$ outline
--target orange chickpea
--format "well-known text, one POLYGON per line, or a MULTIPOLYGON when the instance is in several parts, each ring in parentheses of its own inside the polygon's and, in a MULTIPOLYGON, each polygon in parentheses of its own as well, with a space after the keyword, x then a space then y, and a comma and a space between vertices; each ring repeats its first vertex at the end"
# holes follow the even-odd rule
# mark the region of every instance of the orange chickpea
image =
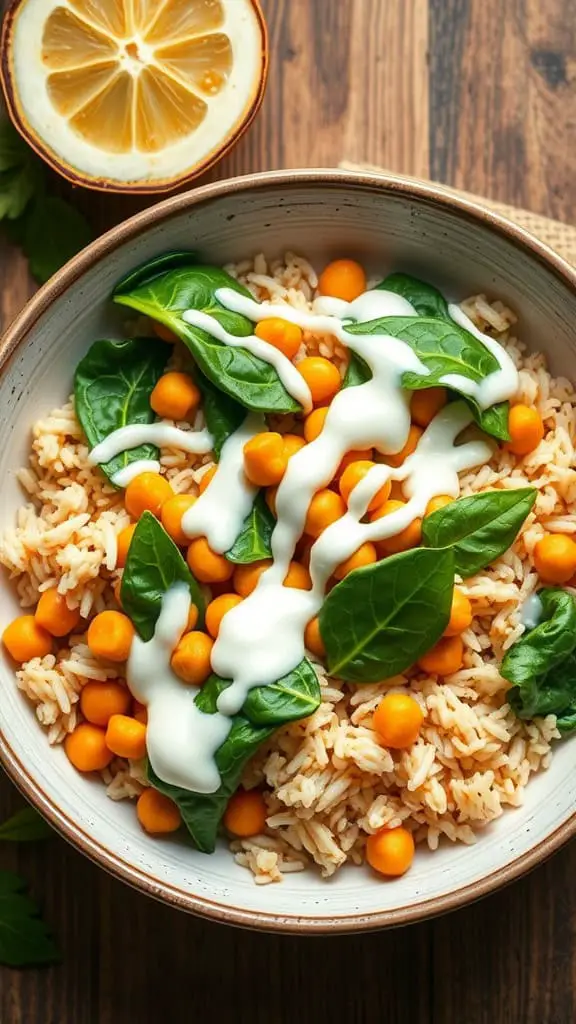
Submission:
POLYGON ((534 564, 539 576, 546 582, 561 584, 568 582, 576 571, 576 543, 570 535, 564 534, 546 534, 535 546, 533 554, 534 564))
POLYGON ((402 693, 390 693, 385 696, 376 709, 373 718, 373 725, 386 747, 394 749, 403 749, 409 747, 416 742, 425 716, 419 704, 412 696, 402 693))
POLYGON ((157 382, 151 394, 150 401, 151 407, 159 417, 178 421, 183 420, 195 413, 201 399, 201 393, 191 377, 186 373, 171 371, 164 374, 157 382))
POLYGON ((439 495, 432 498, 427 504, 425 515, 428 516, 454 502, 454 498, 448 495, 439 495))
POLYGON ((304 434, 305 440, 309 443, 315 440, 319 436, 323 429, 328 410, 328 406, 323 406, 313 410, 307 415, 304 421, 304 434))
POLYGON ((217 466, 215 465, 208 470, 204 473, 198 485, 199 493, 202 494, 208 487, 210 483, 214 477, 217 471, 217 466))
POLYGON ((264 487, 279 484, 286 470, 288 459, 282 435, 272 431, 267 431, 256 435, 244 445, 244 470, 247 477, 253 484, 264 487))
POLYGON ((542 419, 537 409, 522 404, 518 404, 511 407, 509 413, 508 427, 510 439, 504 446, 519 457, 526 455, 535 449, 542 440, 545 432, 542 419))
POLYGON ((337 580, 341 580, 352 571, 375 563, 378 559, 377 551, 375 545, 370 542, 365 542, 355 553, 339 565, 334 571, 334 575, 337 580))
POLYGON ((39 625, 33 615, 24 615, 15 619, 7 626, 2 635, 2 640, 9 654, 15 661, 23 663, 35 658, 42 658, 52 651, 52 635, 39 625))
POLYGON ((295 366, 309 387, 313 405, 319 405, 329 403, 341 387, 341 380, 339 371, 335 364, 328 359, 320 356, 307 356, 295 366))
POLYGON ((78 771, 83 772, 101 771, 109 765, 115 754, 107 747, 104 729, 90 723, 85 722, 78 725, 74 731, 65 737, 64 744, 64 750, 71 763, 78 771))
POLYGON ((131 621, 124 613, 113 610, 107 610, 98 614, 90 623, 87 634, 87 642, 91 652, 96 657, 115 662, 123 662, 128 658, 135 631, 131 621))
POLYGON ((338 481, 349 466, 354 463, 359 462, 370 462, 374 461, 372 457, 373 455, 373 449, 369 449, 365 450, 351 450, 344 455, 335 474, 335 480, 338 481))
POLYGON ((391 455, 380 455, 376 457, 376 461, 383 462, 396 468, 402 465, 408 456, 414 453, 422 436, 423 431, 418 425, 412 424, 409 429, 408 439, 404 447, 399 453, 391 455))
POLYGON ((447 676, 456 672, 462 667, 464 647, 463 642, 460 636, 445 636, 439 640, 434 647, 419 659, 418 664, 424 672, 441 676, 447 676))
POLYGON ((284 587, 306 590, 311 589, 311 580, 310 575, 307 569, 296 561, 292 561, 289 566, 288 572, 283 582, 284 587))
POLYGON ((109 719, 106 730, 106 746, 117 756, 133 760, 138 760, 144 757, 146 753, 146 726, 142 723, 133 718, 123 714, 113 714, 109 719))
POLYGON ((173 495, 172 488, 167 480, 158 473, 150 472, 144 472, 133 479, 126 488, 124 499, 126 509, 134 519, 139 519, 145 510, 159 518, 163 504, 173 495))
POLYGON ((415 391, 412 397, 410 407, 411 418, 419 427, 426 428, 440 411, 447 404, 448 394, 445 388, 441 387, 434 387, 421 390, 415 391))
POLYGON ((383 828, 374 835, 369 836, 366 845, 366 858, 370 866, 377 872, 386 876, 397 877, 405 873, 411 865, 414 857, 415 847, 413 836, 406 828, 400 826, 391 829, 383 828))
POLYGON ((171 664, 174 671, 183 681, 189 684, 199 686, 207 679, 211 672, 210 658, 214 642, 212 638, 205 633, 198 631, 193 631, 184 634, 175 649, 171 659, 171 664))
POLYGON ((272 559, 266 559, 261 561, 236 566, 232 577, 234 587, 238 594, 243 598, 248 597, 256 587, 261 575, 272 565, 272 559))
POLYGON ((214 598, 207 606, 205 616, 207 632, 215 639, 218 635, 223 617, 233 608, 237 606, 242 602, 243 598, 237 594, 227 593, 214 598))
POLYGON ((153 329, 155 333, 159 338, 167 343, 173 344, 179 340, 176 334, 163 324, 159 322, 153 322, 153 329))
MULTIPOLYGON (((373 461, 362 461, 352 462, 346 467, 339 480, 339 487, 340 493, 344 501, 349 504, 350 495, 353 490, 376 464, 373 461)), ((389 497, 391 486, 390 481, 387 481, 377 492, 368 505, 368 511, 372 511, 384 503, 389 497)))
POLYGON ((341 496, 329 489, 324 489, 317 492, 311 501, 305 521, 304 532, 310 536, 316 538, 331 524, 345 514, 346 506, 341 496))
POLYGON ((143 704, 134 699, 132 703, 132 717, 146 726, 148 721, 148 716, 147 707, 143 704))
POLYGON ((288 460, 299 451, 306 446, 306 440, 301 436, 293 434, 285 434, 283 437, 285 454, 288 460))
POLYGON ((468 598, 459 588, 455 587, 453 593, 452 603, 450 617, 448 625, 443 635, 449 637, 459 635, 471 625, 473 616, 471 604, 468 598))
POLYGON ((167 834, 178 830, 181 824, 181 814, 176 804, 169 798, 153 788, 147 788, 139 796, 136 807, 137 816, 140 824, 147 833, 154 835, 167 834))
POLYGON ((117 557, 116 564, 117 568, 124 568, 126 563, 129 548, 136 528, 136 524, 130 524, 121 531, 117 536, 117 557))
POLYGON ((127 715, 131 706, 131 696, 127 688, 117 681, 107 681, 105 682, 89 682, 84 685, 80 695, 80 707, 85 719, 93 724, 105 727, 113 714, 127 715))
POLYGON ((262 794, 256 790, 247 791, 240 788, 230 799, 223 817, 223 825, 231 834, 241 837, 247 837, 262 833, 265 827, 267 812, 262 794))
POLYGON ((77 628, 81 618, 79 608, 70 609, 64 595, 60 594, 56 588, 52 588, 43 592, 39 599, 35 614, 36 623, 54 637, 63 637, 77 628))
POLYGON ((328 264, 324 269, 319 277, 318 288, 320 294, 342 299, 346 301, 351 302, 366 290, 366 274, 361 265, 352 259, 338 259, 328 264))
POLYGON ((260 321, 255 328, 255 335, 273 346, 283 353, 288 359, 292 360, 298 352, 303 338, 303 333, 300 327, 283 319, 275 317, 260 321))
MULTIPOLYGON (((421 518, 416 518, 404 529, 392 536, 376 542, 377 550, 381 557, 409 550, 420 544, 422 533, 422 522, 421 518)), ((375 521, 404 507, 406 503, 398 500, 388 500, 370 515, 371 521, 375 521)))
POLYGON ((206 583, 215 583, 224 582, 231 578, 235 566, 226 560, 225 556, 211 550, 205 537, 199 537, 190 543, 187 553, 187 563, 194 576, 198 581, 206 583))
POLYGON ((307 624, 304 635, 305 647, 314 655, 321 660, 324 657, 326 652, 325 647, 320 630, 318 617, 315 617, 307 624))
POLYGON ((180 546, 184 546, 188 543, 189 539, 183 531, 182 526, 182 519, 184 515, 193 505, 197 499, 195 496, 188 494, 175 494, 162 505, 160 515, 161 523, 165 530, 174 542, 180 546))

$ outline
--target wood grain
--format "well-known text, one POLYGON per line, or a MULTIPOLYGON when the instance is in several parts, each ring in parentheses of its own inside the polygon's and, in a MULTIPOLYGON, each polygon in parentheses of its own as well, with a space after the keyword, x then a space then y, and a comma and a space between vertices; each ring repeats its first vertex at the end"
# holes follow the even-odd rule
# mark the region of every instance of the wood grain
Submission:
MULTIPOLYGON (((268 1024, 301 1022, 419 1024, 568 1024, 576 1018, 576 844, 572 844, 528 878, 477 905, 443 919, 391 933, 311 940, 243 933, 186 917, 151 901, 112 880, 59 839, 37 846, 0 849, 0 866, 17 869, 28 878, 58 936, 64 955, 63 965, 46 971, 0 971, 0 1024, 156 1024, 159 1018, 171 1024, 209 1011, 212 1019, 268 1024)), ((570 222, 576 209, 576 23, 571 0, 322 0, 265 0, 272 54, 270 82, 262 112, 249 134, 209 177, 219 177, 264 168, 337 164, 340 160, 367 161, 401 172, 432 177, 570 222)), ((0 242, 0 327, 8 324, 32 291, 25 264, 17 251, 0 242)), ((57 186, 87 213, 98 231, 133 213, 146 202, 79 192, 62 183, 57 186)), ((0 780, 0 819, 16 806, 20 798, 6 780, 0 780)))

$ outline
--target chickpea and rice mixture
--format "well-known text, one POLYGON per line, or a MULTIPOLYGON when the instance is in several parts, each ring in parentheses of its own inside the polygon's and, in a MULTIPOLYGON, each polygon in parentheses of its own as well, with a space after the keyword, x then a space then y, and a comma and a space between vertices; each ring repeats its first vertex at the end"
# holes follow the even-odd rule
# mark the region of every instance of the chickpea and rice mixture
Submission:
MULTIPOLYGON (((546 428, 543 440, 524 458, 498 447, 490 463, 461 477, 462 496, 496 488, 536 487, 537 500, 512 548, 482 572, 457 584, 470 603, 473 619, 463 632, 463 668, 445 677, 415 667, 402 676, 374 684, 354 685, 327 677, 319 660, 313 659, 322 686, 322 703, 311 717, 282 727, 253 758, 242 779, 246 788, 263 787, 267 820, 260 834, 231 841, 236 861, 252 871, 258 884, 275 881, 314 862, 327 877, 346 862, 363 863, 367 837, 385 827, 406 826, 416 840, 435 850, 441 838, 473 844, 482 829, 509 807, 520 806, 530 774, 548 766, 558 732, 555 715, 523 722, 505 702, 509 683, 498 673, 501 656, 524 632, 519 609, 539 583, 533 560, 534 546, 547 534, 576 535, 575 392, 569 380, 551 378, 542 354, 528 353, 514 335, 515 313, 480 294, 465 301, 462 308, 478 327, 503 343, 519 370, 520 390, 516 400, 537 408, 546 428), (423 715, 416 741, 401 751, 384 746, 373 717, 386 693, 405 693, 407 684, 423 715)), ((29 500, 19 511, 15 527, 4 530, 0 544, 0 560, 13 580, 23 609, 35 607, 41 595, 56 588, 81 620, 118 606, 115 591, 123 570, 118 566, 118 535, 131 523, 121 495, 88 460, 88 448, 71 401, 34 424, 30 464, 18 473, 29 500)), ((32 703, 50 744, 62 743, 82 718, 79 702, 83 687, 122 680, 122 666, 94 657, 82 632, 63 639, 57 651, 25 662, 16 673, 17 685, 32 703)), ((304 258, 288 253, 282 261, 267 262, 262 254, 226 270, 248 287, 255 297, 309 310, 318 284, 316 272, 304 258)), ((196 494, 214 465, 212 455, 197 456, 162 448, 160 469, 176 494, 196 494)), ((147 788, 143 759, 116 757, 100 773, 112 800, 135 799, 147 788)), ((331 359, 343 374, 348 356, 334 338, 306 333, 295 361, 313 353, 331 359)), ((175 347, 172 369, 186 367, 184 350, 175 347)), ((203 425, 201 412, 193 423, 177 422, 184 429, 203 425)), ((299 430, 285 416, 282 430, 299 430)), ((565 586, 576 597, 576 579, 565 586)))

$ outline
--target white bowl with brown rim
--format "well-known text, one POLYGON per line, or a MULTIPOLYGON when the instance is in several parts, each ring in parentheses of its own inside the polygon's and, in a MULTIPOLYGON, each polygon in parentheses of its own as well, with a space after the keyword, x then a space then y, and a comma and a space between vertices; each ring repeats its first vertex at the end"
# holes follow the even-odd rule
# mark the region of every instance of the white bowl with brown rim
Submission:
MULTIPOLYGON (((115 228, 77 256, 30 301, 0 343, 0 477, 3 482, 0 527, 12 523, 22 499, 15 472, 28 458, 31 424, 70 395, 74 367, 94 339, 118 330, 119 316, 108 300, 115 282, 131 268, 166 250, 194 249, 208 262, 219 264, 242 259, 261 250, 273 258, 290 249, 304 254, 318 267, 337 254, 356 257, 369 268, 402 268, 446 288, 454 298, 481 291, 500 298, 520 313, 521 339, 547 354, 552 372, 576 379, 576 271, 526 232, 471 201, 442 188, 399 177, 324 170, 269 172, 221 182, 166 200, 115 228)), ((522 875, 552 853, 576 832, 574 740, 557 744, 550 768, 529 780, 524 806, 509 811, 482 832, 475 847, 445 843, 433 854, 420 849, 410 872, 390 882, 368 871, 347 866, 327 882, 313 870, 287 875, 282 884, 256 886, 249 872, 235 864, 224 842, 211 857, 198 853, 178 839, 154 840, 141 831, 132 806, 109 800, 101 783, 76 773, 61 749, 50 748, 28 702, 16 687, 14 667, 4 655, 0 668, 0 758, 8 773, 25 795, 68 840, 103 868, 147 894, 182 909, 236 925, 304 933, 364 930, 411 922, 461 906, 522 875)), ((19 611, 16 598, 6 579, 0 593, 0 629, 19 611)))

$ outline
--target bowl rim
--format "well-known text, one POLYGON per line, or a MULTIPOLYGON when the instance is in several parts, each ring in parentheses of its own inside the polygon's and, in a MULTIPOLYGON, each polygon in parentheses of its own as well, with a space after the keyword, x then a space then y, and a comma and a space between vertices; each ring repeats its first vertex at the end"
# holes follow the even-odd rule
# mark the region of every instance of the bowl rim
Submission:
MULTIPOLYGON (((551 271, 576 294, 576 269, 526 230, 484 206, 482 202, 444 186, 403 175, 335 169, 312 168, 253 173, 208 184, 164 200, 120 223, 98 238, 56 273, 27 303, 0 340, 0 374, 4 374, 9 360, 48 308, 85 274, 118 246, 200 204, 222 197, 282 185, 285 192, 303 186, 346 187, 353 191, 382 191, 413 201, 423 200, 477 224, 483 224, 551 271)), ((105 845, 86 832, 56 804, 50 795, 35 781, 0 729, 0 763, 23 794, 73 846, 115 877, 137 889, 172 906, 213 920, 254 929, 302 934, 345 933, 410 924, 466 905, 521 877, 560 848, 576 831, 576 811, 560 826, 525 853, 487 875, 446 894, 392 909, 338 916, 285 915, 227 905, 190 892, 172 883, 159 881, 148 872, 111 853, 105 845)))

